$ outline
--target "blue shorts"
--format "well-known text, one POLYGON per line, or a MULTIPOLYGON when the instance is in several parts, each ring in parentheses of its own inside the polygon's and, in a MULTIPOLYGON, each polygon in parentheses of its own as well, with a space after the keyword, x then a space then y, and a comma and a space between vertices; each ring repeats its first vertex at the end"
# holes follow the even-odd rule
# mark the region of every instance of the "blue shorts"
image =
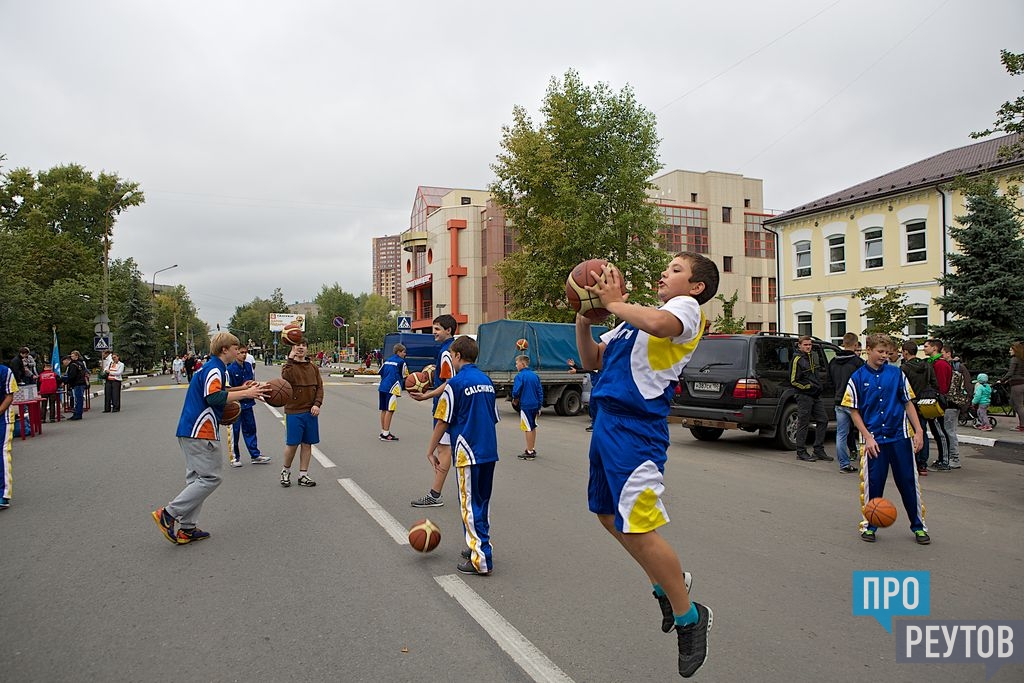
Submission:
POLYGON ((520 429, 524 432, 529 432, 537 429, 537 419, 540 413, 540 408, 532 408, 528 409, 520 409, 520 429))
POLYGON ((664 470, 669 442, 668 424, 665 419, 640 418, 611 413, 607 410, 600 410, 594 422, 590 450, 590 477, 588 489, 589 510, 595 514, 614 515, 615 529, 625 533, 642 533, 652 531, 668 522, 669 518, 661 499, 664 489, 664 470))
POLYGON ((308 412, 296 414, 286 414, 286 446, 295 446, 302 443, 313 444, 319 443, 318 417, 308 412))
POLYGON ((395 412, 397 405, 397 397, 389 392, 383 392, 379 391, 379 411, 395 412))

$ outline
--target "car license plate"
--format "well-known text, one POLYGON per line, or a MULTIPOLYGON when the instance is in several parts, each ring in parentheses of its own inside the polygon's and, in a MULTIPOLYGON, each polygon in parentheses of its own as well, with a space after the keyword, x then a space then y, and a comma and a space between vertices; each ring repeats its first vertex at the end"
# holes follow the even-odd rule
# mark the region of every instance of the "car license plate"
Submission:
POLYGON ((721 390, 721 384, 716 382, 693 382, 693 388, 695 391, 718 392, 721 390))

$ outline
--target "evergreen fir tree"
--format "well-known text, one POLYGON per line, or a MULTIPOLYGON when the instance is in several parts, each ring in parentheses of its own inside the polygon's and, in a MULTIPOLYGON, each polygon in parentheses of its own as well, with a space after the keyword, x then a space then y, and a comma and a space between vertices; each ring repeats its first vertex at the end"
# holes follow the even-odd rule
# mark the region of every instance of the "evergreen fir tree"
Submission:
POLYGON ((126 365, 131 367, 135 373, 143 372, 155 363, 157 346, 152 303, 149 290, 141 280, 135 279, 129 290, 126 305, 126 314, 120 328, 121 339, 114 341, 126 365))
POLYGON ((1014 190, 1001 194, 996 180, 989 176, 963 184, 967 214, 955 218, 959 224, 949 225, 949 233, 958 245, 959 253, 950 253, 947 257, 952 272, 938 279, 946 292, 935 300, 950 317, 945 325, 933 328, 933 335, 952 345, 973 371, 990 371, 1008 367, 1008 346, 1014 340, 1024 338, 1024 240, 1022 236, 1022 212, 1013 202, 1014 190))

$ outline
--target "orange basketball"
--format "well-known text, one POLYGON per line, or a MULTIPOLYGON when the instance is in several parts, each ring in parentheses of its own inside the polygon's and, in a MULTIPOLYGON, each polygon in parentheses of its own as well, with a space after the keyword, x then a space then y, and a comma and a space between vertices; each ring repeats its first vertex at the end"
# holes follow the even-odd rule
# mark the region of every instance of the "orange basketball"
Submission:
POLYGON ((276 407, 283 407, 292 397, 292 388, 289 382, 281 377, 270 379, 266 384, 270 390, 263 398, 267 404, 276 407))
MULTIPOLYGON (((572 308, 576 311, 595 321, 601 321, 608 317, 609 313, 606 309, 602 308, 600 298, 595 294, 585 289, 586 285, 592 286, 600 279, 604 279, 603 268, 609 262, 603 259, 590 259, 577 265, 571 272, 567 279, 565 288, 567 300, 572 308), (598 273, 598 279, 594 278, 593 272, 598 273)), ((626 294, 625 281, 620 283, 622 293, 626 294)))
POLYGON ((428 519, 420 519, 413 524, 409 531, 408 538, 410 546, 415 550, 422 552, 429 552, 435 549, 439 545, 440 539, 440 532, 438 527, 428 519))
POLYGON ((527 339, 521 338, 516 341, 516 349, 520 351, 525 351, 529 349, 529 344, 527 339))
POLYGON ((295 323, 290 323, 283 328, 281 333, 283 342, 292 345, 296 345, 303 341, 304 336, 301 327, 295 323))
POLYGON ((229 400, 225 405, 222 415, 219 421, 220 425, 232 425, 239 418, 241 410, 239 401, 229 400))
POLYGON ((421 393, 429 388, 431 384, 431 379, 427 372, 422 371, 410 373, 405 379, 405 386, 407 390, 421 393))
POLYGON ((864 506, 863 513, 865 518, 871 526, 878 527, 887 527, 893 524, 897 518, 897 512, 896 508, 892 502, 884 498, 873 498, 864 506))

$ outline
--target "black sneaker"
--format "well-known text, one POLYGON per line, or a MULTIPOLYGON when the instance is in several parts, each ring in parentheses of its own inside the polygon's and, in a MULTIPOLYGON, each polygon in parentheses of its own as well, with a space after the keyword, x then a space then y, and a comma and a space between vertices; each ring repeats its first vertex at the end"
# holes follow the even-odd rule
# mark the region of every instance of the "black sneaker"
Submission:
POLYGON ((291 483, 291 473, 289 470, 283 469, 280 475, 280 483, 282 487, 290 487, 291 483))
POLYGON ((930 537, 926 531, 922 530, 915 530, 915 540, 918 544, 925 545, 930 544, 930 537))
POLYGON ((444 505, 443 501, 439 498, 436 498, 428 494, 418 499, 411 501, 410 506, 420 508, 431 507, 440 507, 444 505))
POLYGON ((699 618, 697 623, 684 626, 676 626, 679 653, 678 657, 679 673, 683 678, 690 678, 706 662, 709 652, 708 635, 713 625, 713 613, 711 609, 694 601, 693 605, 697 610, 699 618))
POLYGON ((834 457, 829 455, 823 451, 823 452, 813 454, 816 460, 827 461, 834 461, 834 457))
MULTIPOLYGON (((663 619, 661 628, 664 633, 670 633, 675 625, 674 619, 674 615, 670 601, 667 595, 659 595, 652 590, 652 594, 658 600, 663 619)), ((690 592, 692 584, 692 575, 688 572, 684 572, 684 582, 688 593, 690 592)))
POLYGON ((381 432, 378 437, 380 441, 391 442, 398 442, 399 438, 393 434, 389 433, 387 436, 382 433, 381 432))
POLYGON ((797 456, 798 459, 803 461, 812 462, 816 461, 818 459, 814 456, 806 453, 798 453, 797 456))
POLYGON ((857 467, 851 464, 849 464, 840 468, 840 472, 847 473, 855 473, 859 471, 857 467))
POLYGON ((526 460, 534 460, 537 455, 536 451, 525 451, 517 456, 519 459, 526 460))
POLYGON ((871 529, 867 529, 861 532, 861 539, 866 542, 872 543, 876 541, 875 531, 871 529))
POLYGON ((315 481, 306 475, 301 475, 297 481, 298 486, 303 487, 314 487, 317 485, 315 481))
POLYGON ((948 464, 941 463, 934 463, 929 466, 929 470, 937 472, 948 472, 952 470, 948 464))
POLYGON ((175 519, 162 507, 150 513, 160 528, 162 533, 167 540, 174 544, 178 544, 174 531, 175 519))
POLYGON ((467 560, 457 565, 457 569, 460 573, 467 574, 485 576, 489 575, 491 571, 483 572, 479 571, 472 563, 471 560, 467 560))
POLYGON ((465 560, 470 560, 471 558, 471 553, 470 549, 466 548, 460 552, 460 556, 465 560))

